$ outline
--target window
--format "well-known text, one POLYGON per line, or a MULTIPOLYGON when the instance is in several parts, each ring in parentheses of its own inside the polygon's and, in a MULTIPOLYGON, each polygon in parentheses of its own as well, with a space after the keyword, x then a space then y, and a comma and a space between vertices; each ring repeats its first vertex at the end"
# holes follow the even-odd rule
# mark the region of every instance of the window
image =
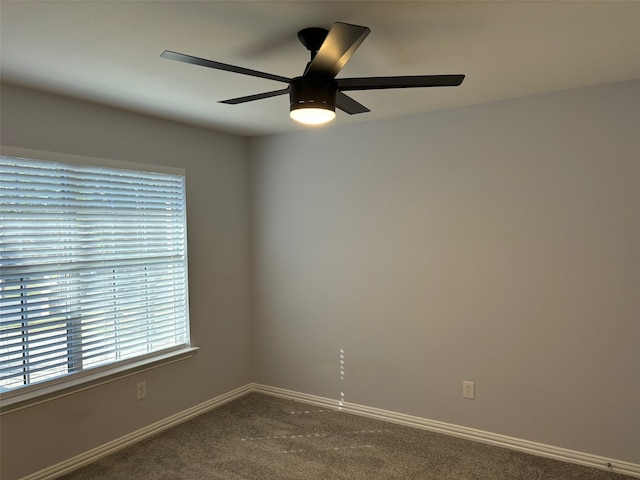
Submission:
POLYGON ((7 157, 0 158, 0 390, 7 392, 48 380, 75 377, 90 369, 109 368, 189 347, 188 319, 185 200, 184 176, 180 175, 7 157))

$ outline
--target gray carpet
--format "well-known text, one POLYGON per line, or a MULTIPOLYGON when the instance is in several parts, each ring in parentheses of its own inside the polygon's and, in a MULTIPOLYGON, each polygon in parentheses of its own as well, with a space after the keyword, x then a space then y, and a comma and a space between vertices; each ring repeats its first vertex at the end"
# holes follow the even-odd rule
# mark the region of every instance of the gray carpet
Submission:
POLYGON ((473 479, 512 480, 563 480, 570 479, 593 480, 619 480, 632 478, 610 472, 579 466, 446 436, 258 394, 250 394, 62 477, 66 480, 104 479, 185 480, 329 480, 410 480, 469 480, 473 479))

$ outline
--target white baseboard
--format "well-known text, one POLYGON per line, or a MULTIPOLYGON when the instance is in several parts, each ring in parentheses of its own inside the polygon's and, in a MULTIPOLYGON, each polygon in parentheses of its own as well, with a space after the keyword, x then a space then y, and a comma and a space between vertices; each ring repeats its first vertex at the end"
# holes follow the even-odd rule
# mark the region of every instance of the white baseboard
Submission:
POLYGON ((21 480, 52 480, 62 475, 70 472, 142 440, 204 413, 208 411, 247 394, 252 391, 252 385, 245 385, 164 419, 86 452, 22 478, 21 480))
POLYGON ((22 478, 21 480, 52 480, 122 449, 249 393, 254 392, 297 401, 313 405, 342 411, 387 422, 449 435, 483 443, 586 466, 640 478, 640 465, 529 441, 446 423, 347 402, 341 403, 337 400, 259 384, 251 383, 219 396, 86 452, 22 478))
POLYGON ((349 413, 397 424, 462 438, 482 443, 501 447, 549 458, 640 478, 640 465, 544 444, 456 425, 427 419, 347 402, 340 404, 339 400, 326 398, 259 384, 252 384, 252 391, 281 398, 289 399, 326 408, 331 408, 349 413))

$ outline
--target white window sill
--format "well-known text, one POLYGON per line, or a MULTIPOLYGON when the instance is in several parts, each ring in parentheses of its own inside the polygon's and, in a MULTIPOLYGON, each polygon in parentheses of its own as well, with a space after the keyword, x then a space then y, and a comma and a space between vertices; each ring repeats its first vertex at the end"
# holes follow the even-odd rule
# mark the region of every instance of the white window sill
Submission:
POLYGON ((122 366, 75 378, 53 385, 49 385, 23 393, 15 392, 8 392, 0 395, 0 416, 5 414, 70 395, 146 371, 193 357, 199 349, 195 347, 189 347, 127 364, 122 366))

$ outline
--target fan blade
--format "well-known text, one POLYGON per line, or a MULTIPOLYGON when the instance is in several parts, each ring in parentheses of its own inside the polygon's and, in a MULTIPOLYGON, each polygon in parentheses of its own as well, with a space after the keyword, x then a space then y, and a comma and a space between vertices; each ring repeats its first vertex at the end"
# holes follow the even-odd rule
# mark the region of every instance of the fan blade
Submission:
POLYGON ((232 105, 244 103, 262 99, 264 99, 289 93, 289 88, 284 89, 262 93, 248 96, 240 97, 217 102, 219 103, 230 104, 232 105))
POLYGON ((450 86, 456 86, 460 85, 465 77, 465 75, 424 75, 422 76, 405 76, 383 77, 346 78, 336 79, 337 84, 339 89, 343 91, 358 90, 407 88, 450 86))
POLYGON ((366 27, 337 22, 334 23, 322 45, 313 59, 309 64, 304 75, 327 75, 333 78, 338 74, 369 33, 370 29, 366 27))
POLYGON ((351 115, 356 114, 370 112, 370 109, 364 106, 342 92, 338 91, 336 94, 336 107, 345 112, 351 115))
POLYGON ((223 63, 213 61, 175 52, 166 50, 161 55, 162 58, 168 59, 190 64, 221 70, 262 78, 288 83, 289 83, 291 79, 286 77, 276 75, 223 63))

